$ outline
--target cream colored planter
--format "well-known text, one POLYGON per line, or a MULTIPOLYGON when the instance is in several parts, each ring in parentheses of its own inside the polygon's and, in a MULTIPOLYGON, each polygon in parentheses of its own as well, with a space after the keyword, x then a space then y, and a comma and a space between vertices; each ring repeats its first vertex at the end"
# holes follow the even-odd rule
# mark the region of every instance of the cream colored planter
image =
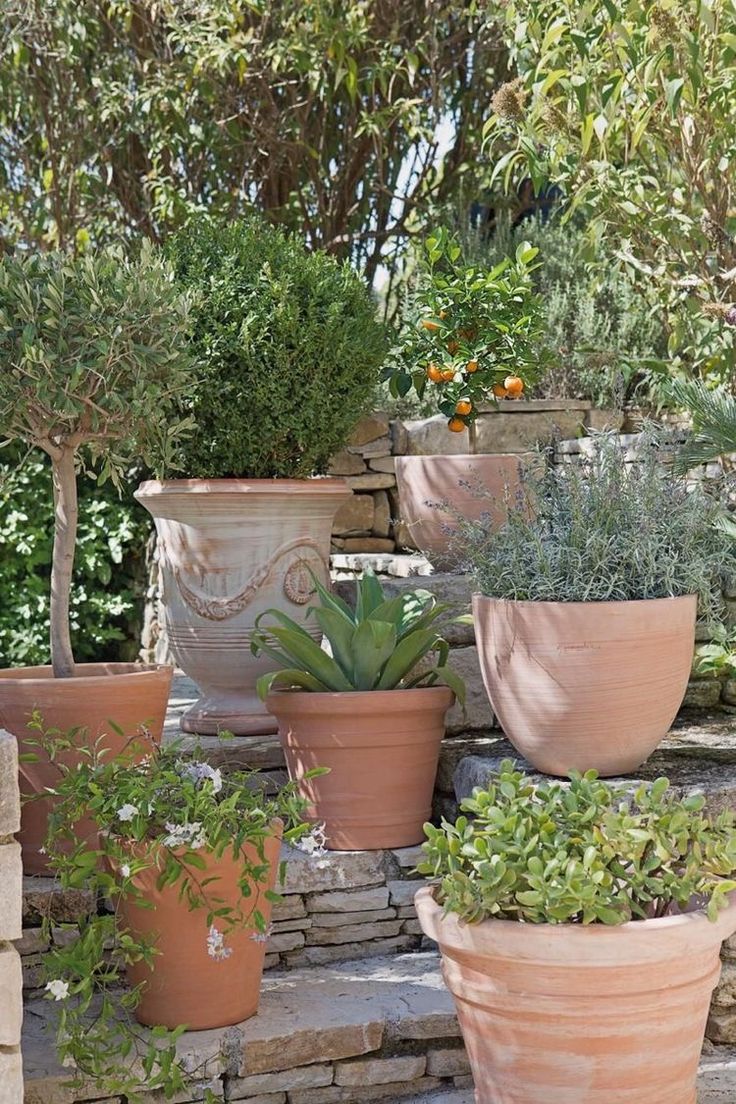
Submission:
MULTIPOLYGON (((313 601, 310 571, 324 583, 328 582, 331 525, 336 510, 350 493, 342 480, 177 480, 144 482, 135 495, 154 517, 158 535, 164 623, 173 657, 199 688, 201 697, 180 719, 183 731, 210 735, 226 729, 238 735, 275 732, 278 727, 256 694, 256 680, 275 666, 269 657, 254 658, 249 648, 257 615, 274 606, 301 622, 313 601)), ((309 621, 316 640, 321 636, 315 622, 309 621)))

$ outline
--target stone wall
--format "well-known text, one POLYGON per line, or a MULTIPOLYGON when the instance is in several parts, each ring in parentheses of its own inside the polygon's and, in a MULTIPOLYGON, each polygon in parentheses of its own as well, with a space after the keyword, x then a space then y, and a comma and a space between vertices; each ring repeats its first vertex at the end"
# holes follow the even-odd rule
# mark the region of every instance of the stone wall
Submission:
POLYGON ((22 979, 20 958, 12 942, 21 936, 22 878, 20 846, 13 838, 20 828, 20 799, 18 787, 17 744, 15 738, 5 731, 0 729, 0 1104, 19 1104, 23 1099, 23 1082, 20 1046, 23 1013, 22 1000, 22 979))
MULTIPOLYGON (((452 434, 447 429, 447 419, 441 415, 419 420, 390 420, 386 413, 377 413, 364 418, 356 428, 347 447, 333 458, 328 474, 345 478, 354 495, 338 512, 333 529, 333 551, 347 553, 388 553, 413 547, 402 518, 395 474, 395 456, 467 453, 469 449, 467 434, 452 434)), ((477 451, 481 453, 523 453, 538 444, 576 436, 580 433, 608 425, 620 427, 624 419, 624 414, 592 408, 591 403, 573 400, 532 400, 504 403, 486 408, 477 419, 477 451)))

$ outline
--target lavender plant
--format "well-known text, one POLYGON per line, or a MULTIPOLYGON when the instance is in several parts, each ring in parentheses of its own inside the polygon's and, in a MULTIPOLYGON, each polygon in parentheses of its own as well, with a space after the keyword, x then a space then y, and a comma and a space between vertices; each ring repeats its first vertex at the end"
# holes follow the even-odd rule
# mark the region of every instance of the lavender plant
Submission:
MULTIPOLYGON (((245 926, 258 941, 267 937, 266 923, 251 888, 269 877, 264 847, 278 818, 284 825, 283 838, 313 853, 320 850, 320 837, 304 823, 304 804, 292 782, 273 795, 266 795, 255 771, 224 772, 174 744, 158 748, 143 734, 129 743, 126 753, 112 760, 96 747, 86 747, 78 733, 44 732, 40 717, 33 720, 44 746, 59 768, 58 799, 50 816, 46 849, 61 888, 90 890, 96 905, 78 924, 60 926, 49 917, 44 920, 44 938, 53 945, 45 960, 46 997, 58 1003, 57 1050, 63 1065, 71 1068, 75 1085, 93 1080, 98 1091, 136 1101, 140 1092, 159 1090, 168 1097, 184 1088, 185 1075, 176 1058, 176 1041, 186 1028, 144 1030, 133 1019, 142 988, 125 988, 126 965, 142 960, 153 965, 157 949, 126 929, 116 911, 122 896, 145 908, 154 907, 138 886, 138 875, 156 866, 159 886, 178 886, 183 907, 206 911, 208 954, 219 962, 229 958, 228 934, 245 926), (240 864, 241 899, 233 907, 218 895, 218 879, 202 878, 206 851, 218 857, 229 851, 240 864), (83 817, 90 818, 100 835, 92 844, 78 826, 83 817), (65 766, 65 756, 73 747, 75 767, 65 766)), ((279 895, 266 890, 268 900, 280 900, 279 895)))
POLYGON ((699 485, 690 486, 671 468, 673 445, 661 432, 649 427, 633 445, 623 443, 615 433, 596 434, 589 456, 580 462, 554 466, 536 461, 527 465, 518 496, 509 503, 508 522, 499 530, 492 533, 486 516, 476 523, 459 518, 453 553, 463 568, 475 575, 479 591, 488 596, 514 600, 573 602, 633 600, 698 594, 702 617, 717 618, 722 606, 721 579, 735 570, 733 543, 721 529, 725 506, 718 494, 699 485))

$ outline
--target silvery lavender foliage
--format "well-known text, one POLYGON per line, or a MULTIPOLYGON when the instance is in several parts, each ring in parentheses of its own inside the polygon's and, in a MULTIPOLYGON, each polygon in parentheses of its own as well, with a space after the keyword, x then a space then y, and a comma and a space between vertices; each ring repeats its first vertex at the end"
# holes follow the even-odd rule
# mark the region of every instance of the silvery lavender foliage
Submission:
POLYGON ((496 533, 489 532, 486 519, 476 523, 460 520, 453 550, 464 569, 474 574, 481 594, 507 599, 543 601, 583 601, 636 600, 698 593, 702 617, 718 618, 722 604, 722 579, 736 574, 734 542, 716 526, 725 511, 722 497, 698 484, 687 484, 672 468, 673 441, 650 426, 639 438, 633 462, 631 452, 614 433, 597 434, 592 455, 581 463, 553 466, 539 458, 526 469, 519 494, 509 502, 509 521, 496 533))

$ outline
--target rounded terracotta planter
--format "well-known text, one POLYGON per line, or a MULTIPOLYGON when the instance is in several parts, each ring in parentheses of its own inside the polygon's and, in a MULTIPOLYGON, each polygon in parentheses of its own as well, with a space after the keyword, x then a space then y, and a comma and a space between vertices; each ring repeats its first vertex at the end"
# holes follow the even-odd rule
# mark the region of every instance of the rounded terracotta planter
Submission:
MULTIPOLYGON (((128 981, 132 986, 143 985, 141 999, 134 1012, 138 1021, 148 1026, 162 1025, 170 1029, 183 1024, 191 1030, 213 1029, 241 1022, 257 1013, 267 941, 254 938, 255 930, 251 923, 226 932, 224 919, 215 918, 214 924, 223 935, 227 957, 215 958, 208 951, 207 907, 189 909, 186 899, 180 899, 180 882, 159 889, 156 883, 163 863, 153 865, 133 876, 133 882, 154 908, 146 908, 122 894, 117 903, 118 922, 138 941, 151 940, 156 950, 151 967, 142 961, 127 966, 128 981)), ((264 841, 263 854, 270 868, 267 879, 251 884, 252 896, 244 900, 239 885, 244 860, 227 849, 219 858, 205 848, 196 852, 205 862, 205 869, 192 868, 192 875, 199 879, 214 879, 205 889, 212 906, 259 910, 268 926, 273 908, 265 893, 274 889, 278 868, 281 833, 281 824, 274 824, 274 834, 264 841)), ((263 862, 254 845, 248 844, 242 853, 255 865, 263 862)))
POLYGON ((625 774, 639 767, 666 735, 684 698, 692 663, 697 601, 695 595, 638 601, 580 602, 509 601, 476 595, 472 598, 475 630, 482 676, 493 709, 510 742, 538 771, 564 776, 572 769, 596 769, 601 776, 625 774))
POLYGON ((446 686, 399 690, 335 693, 276 691, 268 696, 267 705, 277 719, 290 777, 298 782, 301 794, 309 802, 308 818, 324 824, 328 850, 370 850, 415 845, 423 839, 423 824, 429 819, 445 715, 454 698, 446 686), (317 767, 329 767, 329 773, 307 780, 304 773, 317 767))
MULTIPOLYGON (((200 697, 180 720, 183 731, 213 735, 225 729, 239 735, 274 732, 277 726, 256 693, 256 681, 274 665, 267 657, 254 658, 249 650, 256 617, 270 607, 276 607, 302 623, 313 600, 311 573, 328 585, 331 526, 336 509, 350 493, 344 481, 333 479, 295 480, 220 480, 151 481, 143 483, 134 495, 154 517, 158 536, 163 619, 172 657, 199 687, 200 697)), ((320 634, 315 621, 305 625, 319 640, 320 634)))
POLYGON ((422 930, 441 947, 443 978, 454 999, 475 1082, 477 1104, 695 1104, 697 1070, 712 993, 720 974, 721 942, 736 930, 736 907, 732 903, 712 924, 702 912, 627 923, 621 926, 523 923, 495 920, 466 925, 437 905, 427 886, 414 897, 422 930))
MULTIPOLYGON (((48 864, 41 850, 45 839, 52 798, 38 797, 59 782, 59 770, 35 743, 39 740, 39 733, 27 727, 33 711, 39 711, 46 729, 55 728, 66 734, 73 728, 80 729, 79 738, 87 748, 100 741, 112 756, 120 754, 144 726, 154 742, 160 742, 166 713, 173 670, 169 665, 142 665, 131 663, 99 663, 95 664, 77 664, 73 678, 55 679, 51 667, 45 666, 0 670, 0 726, 17 737, 20 755, 33 754, 36 761, 21 761, 20 782, 22 797, 34 799, 23 804, 19 839, 22 845, 24 870, 27 875, 48 873, 48 864)), ((76 825, 76 831, 94 844, 96 833, 91 821, 76 825)), ((66 763, 74 765, 79 758, 71 751, 63 757, 66 763)))
POLYGON ((456 528, 454 512, 469 520, 477 520, 483 513, 489 513, 494 528, 500 528, 507 518, 507 499, 515 494, 520 482, 521 458, 513 454, 451 455, 405 456, 396 458, 396 474, 400 503, 400 514, 416 547, 426 554, 436 569, 452 567, 451 537, 456 528), (450 510, 437 509, 437 504, 449 504, 450 510))

